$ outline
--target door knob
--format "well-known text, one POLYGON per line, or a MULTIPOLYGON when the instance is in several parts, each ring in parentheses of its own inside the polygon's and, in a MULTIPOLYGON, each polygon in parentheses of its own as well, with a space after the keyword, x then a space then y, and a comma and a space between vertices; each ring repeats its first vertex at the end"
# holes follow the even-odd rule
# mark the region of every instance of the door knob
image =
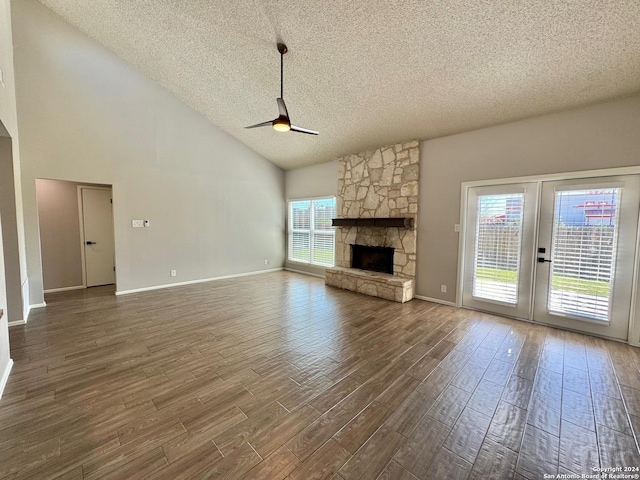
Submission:
POLYGON ((93 245, 97 244, 97 242, 91 241, 86 241, 86 243, 85 241, 86 245, 93 245))

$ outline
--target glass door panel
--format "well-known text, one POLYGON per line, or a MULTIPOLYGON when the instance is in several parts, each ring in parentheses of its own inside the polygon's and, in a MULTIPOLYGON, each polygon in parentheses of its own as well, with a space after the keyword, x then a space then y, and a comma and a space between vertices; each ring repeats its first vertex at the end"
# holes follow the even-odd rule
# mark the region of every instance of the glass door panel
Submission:
POLYGON ((533 241, 537 193, 537 183, 508 185, 496 187, 478 187, 468 189, 466 224, 465 253, 465 276, 463 286, 463 306, 519 318, 529 318, 533 241))
POLYGON ((554 314, 610 322, 617 244, 620 188, 609 189, 556 191, 552 239, 552 259, 550 274, 550 286, 547 305, 549 312, 554 314))
POLYGON ((481 300, 488 300, 516 306, 518 297, 518 283, 521 251, 522 229, 522 207, 525 193, 514 193, 512 194, 501 194, 479 195, 477 201, 476 233, 474 255, 473 298, 481 300))
POLYGON ((627 339, 638 222, 638 208, 640 185, 640 176, 608 177, 567 181, 543 182, 541 202, 533 320, 544 323, 618 339, 627 339))

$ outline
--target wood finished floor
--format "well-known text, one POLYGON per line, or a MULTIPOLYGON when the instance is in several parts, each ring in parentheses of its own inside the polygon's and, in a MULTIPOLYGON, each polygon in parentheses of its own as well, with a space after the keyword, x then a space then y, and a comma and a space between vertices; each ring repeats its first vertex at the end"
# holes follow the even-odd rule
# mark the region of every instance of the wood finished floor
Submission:
POLYGON ((324 286, 321 279, 282 272, 119 297, 108 287, 47 295, 47 308, 32 311, 28 325, 10 330, 11 351, 15 364, 0 405, 0 478, 120 478, 366 479, 536 479, 552 473, 592 473, 592 467, 640 466, 636 439, 640 434, 640 350, 618 343, 417 300, 402 305, 324 286))

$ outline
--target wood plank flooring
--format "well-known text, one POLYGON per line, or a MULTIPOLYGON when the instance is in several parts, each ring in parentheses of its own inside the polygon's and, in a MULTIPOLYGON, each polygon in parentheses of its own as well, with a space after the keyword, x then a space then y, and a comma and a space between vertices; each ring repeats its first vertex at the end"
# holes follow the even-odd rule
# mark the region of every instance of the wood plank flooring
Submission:
POLYGON ((32 311, 28 325, 10 330, 11 353, 15 364, 0 405, 0 478, 41 479, 153 478, 338 479, 535 479, 555 473, 591 474, 593 467, 640 466, 637 440, 640 434, 640 351, 622 344, 476 312, 415 300, 402 305, 324 286, 322 280, 286 272, 275 273, 117 297, 110 286, 48 295, 46 308, 32 311))

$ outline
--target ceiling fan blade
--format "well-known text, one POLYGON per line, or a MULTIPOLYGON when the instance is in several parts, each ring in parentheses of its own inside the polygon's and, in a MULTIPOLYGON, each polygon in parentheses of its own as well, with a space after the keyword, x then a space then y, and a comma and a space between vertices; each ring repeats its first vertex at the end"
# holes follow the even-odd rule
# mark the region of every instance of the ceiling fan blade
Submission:
POLYGON ((277 100, 279 112, 280 117, 284 116, 288 119, 289 118, 286 106, 283 98, 278 98, 277 100))
POLYGON ((318 135, 319 133, 320 132, 308 129, 307 129, 293 125, 291 125, 290 128, 291 131, 313 135, 318 135))
POLYGON ((255 128, 259 127, 272 126, 273 122, 274 121, 268 121, 264 122, 249 126, 245 127, 247 129, 255 128))

